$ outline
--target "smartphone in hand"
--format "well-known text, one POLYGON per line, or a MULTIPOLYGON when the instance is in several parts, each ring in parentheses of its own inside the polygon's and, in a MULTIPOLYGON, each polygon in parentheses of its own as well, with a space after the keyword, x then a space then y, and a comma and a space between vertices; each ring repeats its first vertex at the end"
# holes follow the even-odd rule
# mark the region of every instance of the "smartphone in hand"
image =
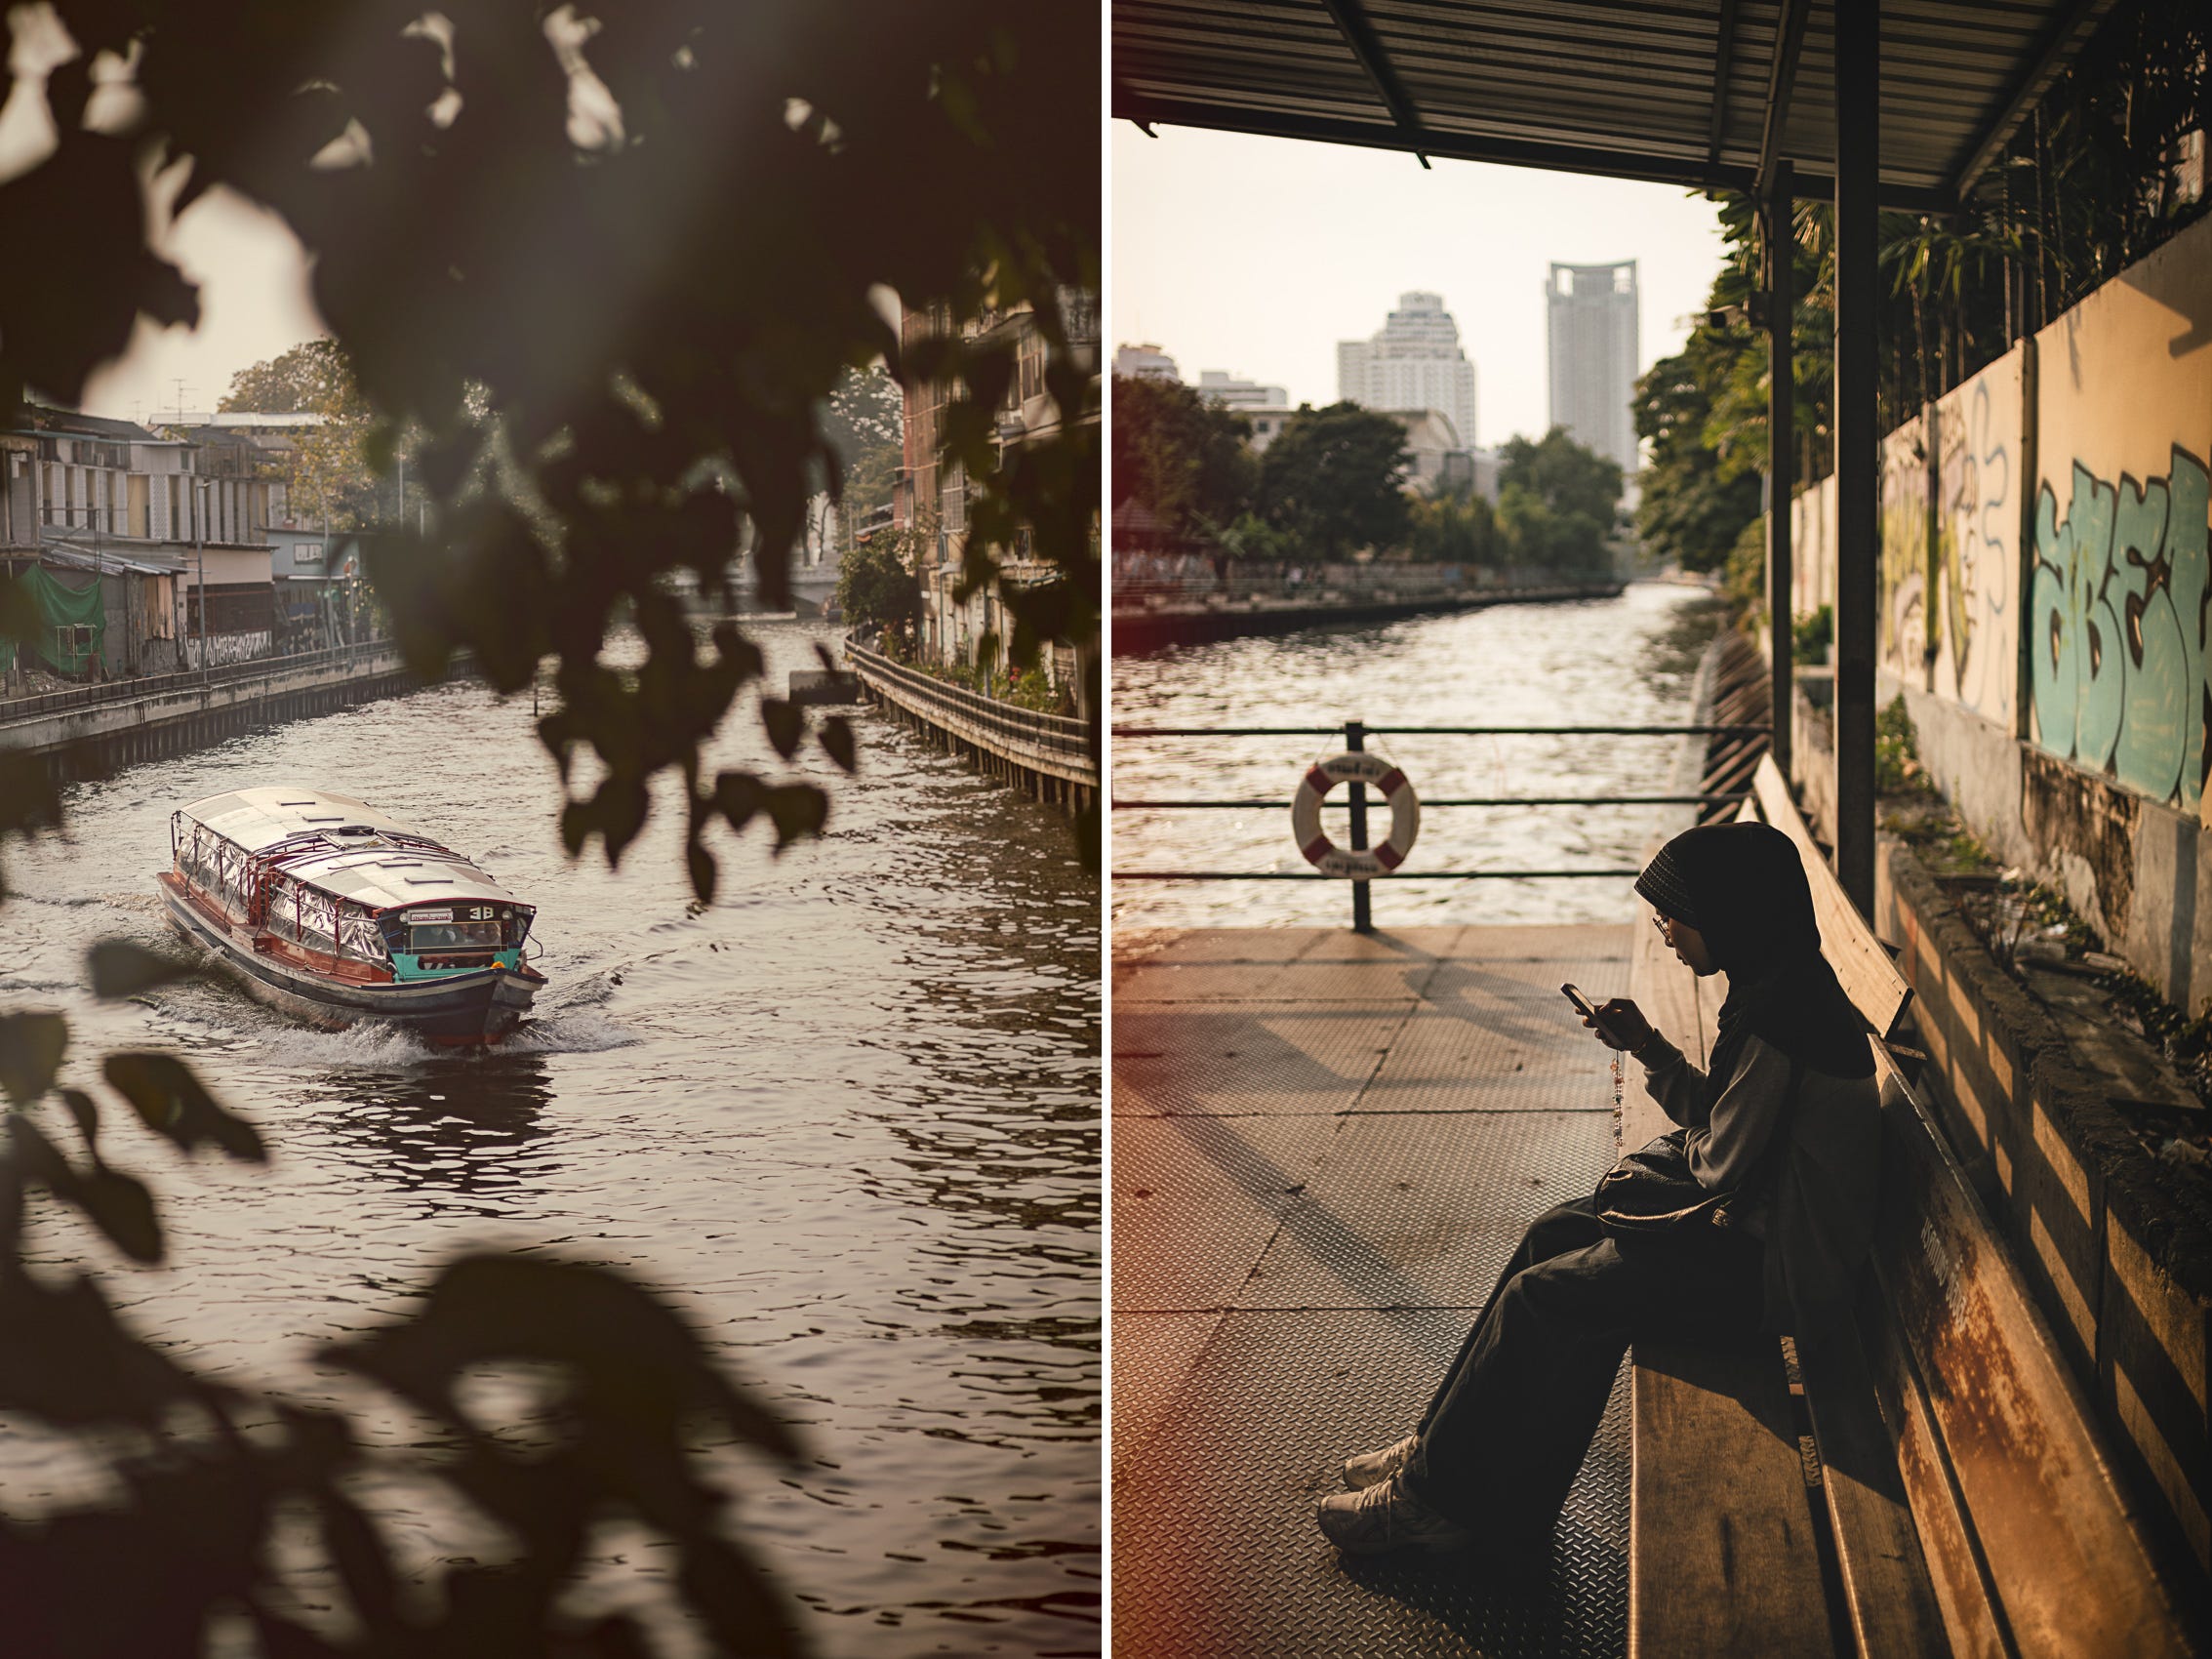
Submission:
POLYGON ((1595 1008, 1582 991, 1573 983, 1565 983, 1559 988, 1578 1012, 1594 1024, 1610 1038, 1610 1029, 1605 1027, 1595 1008))

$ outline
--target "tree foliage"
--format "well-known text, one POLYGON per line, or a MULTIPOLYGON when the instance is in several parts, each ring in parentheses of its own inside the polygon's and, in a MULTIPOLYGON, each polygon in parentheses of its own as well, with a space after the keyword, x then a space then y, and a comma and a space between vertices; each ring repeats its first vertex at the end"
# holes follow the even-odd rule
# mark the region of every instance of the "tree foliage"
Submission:
POLYGON ((1623 487, 1620 465, 1576 442, 1562 426, 1552 426, 1540 441, 1516 435, 1501 448, 1499 519, 1512 563, 1564 571, 1589 571, 1603 568, 1610 559, 1609 547, 1623 487))
POLYGON ((356 384, 349 359, 340 343, 326 338, 311 341, 236 373, 218 412, 317 415, 320 425, 294 432, 288 497, 294 514, 336 530, 358 529, 378 517, 378 477, 371 467, 368 447, 375 420, 356 384))
MULTIPOLYGON (((65 31, 57 68, 15 89, 52 118, 53 148, 0 186, 0 229, 41 256, 0 265, 0 416, 14 417, 25 384, 67 403, 136 326, 196 320, 193 289, 150 243, 145 178, 178 182, 177 212, 219 185, 281 216, 312 257, 314 295, 369 411, 363 457, 381 477, 405 432, 431 507, 426 531, 394 530, 372 548, 374 575, 411 663, 428 673, 464 648, 495 687, 520 689, 552 658, 556 704, 539 733, 571 784, 563 838, 618 859, 644 824, 656 777, 678 781, 693 885, 712 897, 711 826, 772 822, 779 843, 821 829, 828 803, 813 786, 703 769, 701 747, 762 674, 762 653, 729 624, 702 647, 673 591, 679 571, 719 592, 745 525, 763 596, 781 602, 810 493, 844 482, 834 399, 847 373, 883 360, 901 382, 948 377, 965 389, 945 422, 945 449, 981 486, 969 555, 986 564, 1024 529, 1066 580, 1039 587, 1062 631, 1096 630, 1098 451, 1087 353, 1071 347, 1061 296, 1099 285, 1099 63, 1095 15, 985 0, 893 9, 845 0, 735 8, 692 0, 630 8, 399 7, 57 0, 13 14, 18 30, 65 31), (884 289, 963 318, 1028 303, 1049 344, 1043 383, 1062 415, 1056 437, 999 457, 993 419, 1014 365, 1002 342, 959 334, 905 354, 876 303, 884 289), (619 673, 601 652, 618 618, 634 618, 647 658, 619 673)), ((789 1457, 791 1436, 706 1365, 695 1334, 640 1286, 584 1264, 465 1256, 443 1271, 409 1315, 326 1354, 437 1426, 423 1446, 375 1450, 345 1418, 206 1376, 130 1329, 91 1275, 30 1270, 20 1250, 26 1213, 72 1210, 133 1262, 164 1259, 158 1205, 144 1181, 111 1163, 110 1118, 250 1159, 261 1140, 173 1056, 108 1055, 102 1095, 54 1086, 69 1031, 57 1013, 0 1015, 0 1409, 70 1436, 112 1489, 29 1528, 0 1518, 0 1590, 15 1649, 60 1655, 199 1653, 215 1618, 243 1618, 265 1654, 373 1656, 650 1651, 629 1614, 578 1614, 564 1599, 603 1519, 634 1516, 671 1545, 669 1586, 724 1652, 797 1652, 787 1607, 723 1535, 724 1501, 692 1459, 695 1430, 789 1457), (419 1597, 355 1491, 358 1474, 394 1468, 448 1489, 515 1545, 510 1558, 454 1565, 419 1597), (490 1364, 559 1379, 532 1447, 457 1404, 457 1384, 490 1364), (317 1616, 274 1582, 280 1519, 304 1517, 344 1605, 317 1616)), ((0 752, 0 837, 58 827, 61 805, 43 757, 0 752)), ((800 737, 787 703, 763 695, 761 716, 785 758, 800 737)), ((851 765, 849 733, 832 720, 818 735, 839 765, 851 765)), ((93 972, 112 990, 135 982, 113 951, 93 972)))
POLYGON ((1695 329, 1681 353, 1658 361, 1637 384, 1633 413, 1638 436, 1651 446, 1634 521, 1643 546, 1651 553, 1690 571, 1712 571, 1722 567, 1745 524, 1759 516, 1761 494, 1759 475, 1734 458, 1726 468, 1707 433, 1736 359, 1722 331, 1695 329))
POLYGON ((1213 530, 1233 524, 1252 508, 1262 465, 1249 447, 1252 430, 1249 420, 1175 381, 1115 377, 1113 384, 1112 458, 1115 489, 1121 500, 1142 503, 1176 538, 1212 537, 1213 530))
POLYGON ((0 277, 0 401, 26 379, 64 400, 128 339, 136 314, 188 321, 195 302, 182 276, 147 246, 141 162, 166 157, 183 175, 178 208, 221 184, 280 215, 313 257, 313 294, 376 418, 367 458, 381 476, 401 431, 421 434, 414 466, 430 494, 429 529, 381 538, 370 568, 411 665, 431 673, 462 648, 500 690, 528 686, 549 656, 557 704, 540 733, 576 791, 561 817, 566 842, 619 858, 644 822, 656 774, 680 777, 690 866, 711 884, 707 832, 733 792, 701 772, 700 745, 760 676, 760 652, 734 627, 699 647, 670 587, 679 570, 716 593, 747 522, 761 597, 780 607, 813 485, 843 480, 823 412, 847 371, 884 360, 898 379, 949 378, 965 389, 945 425, 945 449, 981 486, 969 552, 983 566, 1021 536, 1068 574, 1051 601, 1071 637, 1096 627, 1097 442, 1088 353, 1071 350, 1061 297, 1099 285, 1099 113, 1096 21, 1069 10, 981 0, 887 11, 860 0, 729 9, 704 0, 551 14, 468 1, 439 10, 315 11, 268 0, 222 8, 61 0, 52 10, 80 52, 46 81, 57 149, 0 190, 0 224, 54 251, 0 277), (876 301, 885 290, 963 318, 1029 303, 1048 343, 1045 387, 1064 416, 1053 438, 999 455, 993 419, 1015 364, 1004 341, 956 333, 906 355, 876 301), (633 615, 651 655, 637 673, 616 673, 599 661, 609 626, 633 615), (103 90, 100 130, 88 125, 95 57, 120 65, 103 90))
POLYGON ((1507 550, 1495 508, 1487 499, 1464 486, 1444 489, 1411 502, 1408 551, 1415 561, 1488 567, 1504 564, 1507 550))
POLYGON ((1362 547, 1390 548, 1402 542, 1411 516, 1401 481, 1408 462, 1404 429, 1394 418, 1341 401, 1317 410, 1307 404, 1289 418, 1261 460, 1261 498, 1265 516, 1279 529, 1297 539, 1303 552, 1335 560, 1362 547))
POLYGON ((922 530, 882 531, 847 550, 840 559, 836 600, 850 626, 879 627, 893 634, 905 633, 920 622, 920 587, 914 572, 922 547, 933 539, 922 530))
MULTIPOLYGON (((1876 227, 1882 282, 1877 319, 1877 424, 1888 430, 1967 379, 2206 212, 2206 196, 2183 189, 2182 142, 2212 120, 2205 90, 2212 28, 2198 0, 2152 0, 2112 12, 2051 87, 1954 215, 1881 214, 1876 227)), ((1726 253, 1708 304, 1725 319, 1696 328, 1681 356, 1659 365, 1639 392, 1639 428, 1656 441, 1643 480, 1645 537, 1684 560, 1709 558, 1744 493, 1741 477, 1767 465, 1768 336, 1741 319, 1764 276, 1757 206, 1749 196, 1717 194, 1726 253), (1702 443, 1693 435, 1691 397, 1707 399, 1702 443)), ((1801 484, 1833 470, 1834 220, 1830 204, 1800 200, 1782 233, 1793 265, 1794 473, 1801 484)), ((1741 566, 1742 548, 1722 558, 1741 566)))

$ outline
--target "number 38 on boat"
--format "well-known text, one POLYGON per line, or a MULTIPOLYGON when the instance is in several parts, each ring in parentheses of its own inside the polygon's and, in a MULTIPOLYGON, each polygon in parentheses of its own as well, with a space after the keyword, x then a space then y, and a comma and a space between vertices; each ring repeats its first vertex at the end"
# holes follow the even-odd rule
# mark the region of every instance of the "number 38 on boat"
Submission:
POLYGON ((384 1021, 439 1044, 498 1043, 526 1013, 544 979, 523 957, 534 911, 467 859, 350 797, 307 788, 251 788, 208 797, 172 814, 173 866, 158 877, 170 918, 187 937, 218 955, 257 998, 326 1027, 384 1021))

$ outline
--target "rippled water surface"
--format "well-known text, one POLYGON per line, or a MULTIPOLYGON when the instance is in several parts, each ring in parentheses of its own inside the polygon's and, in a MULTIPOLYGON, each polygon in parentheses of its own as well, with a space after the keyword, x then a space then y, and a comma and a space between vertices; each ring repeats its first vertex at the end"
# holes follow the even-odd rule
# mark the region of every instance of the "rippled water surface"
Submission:
MULTIPOLYGON (((1317 628, 1276 638, 1243 638, 1113 662, 1116 726, 1323 726, 1357 717, 1374 727, 1681 723, 1687 720, 1697 661, 1718 623, 1715 603, 1697 588, 1638 583, 1613 600, 1508 606, 1374 627, 1317 628)), ((1291 835, 1289 803, 1304 770, 1344 743, 1319 737, 1115 739, 1111 768, 1116 802, 1202 798, 1281 803, 1237 810, 1116 810, 1112 817, 1115 928, 1348 922, 1348 883, 1270 881, 1157 882, 1117 879, 1124 871, 1306 871, 1291 835)), ((1383 736, 1369 745, 1398 763, 1423 797, 1669 793, 1678 738, 1383 736)), ((1427 810, 1407 870, 1629 869, 1671 818, 1652 807, 1468 807, 1427 810)), ((1383 927, 1447 921, 1618 922, 1629 914, 1629 882, 1618 879, 1407 880, 1373 883, 1374 919, 1383 927)), ((1347 842, 1343 786, 1330 794, 1323 827, 1340 845, 1347 842)), ((1388 830, 1388 813, 1370 809, 1371 837, 1388 830)))
MULTIPOLYGON (((553 770, 531 735, 531 708, 457 683, 278 728, 70 789, 70 840, 10 846, 0 1007, 64 1006, 73 1018, 75 1081, 110 1047, 152 1044, 184 1053, 273 1144, 268 1171, 177 1164, 135 1136, 128 1165, 153 1174, 167 1203, 171 1265, 131 1272, 65 1222, 40 1229, 38 1258, 95 1261, 138 1324, 202 1368, 268 1377, 310 1398, 340 1387, 305 1356, 400 1309, 409 1287, 465 1245, 543 1249, 630 1271, 667 1293, 735 1374, 799 1428, 812 1461, 793 1471, 734 1451, 718 1461, 739 1492, 742 1535, 803 1606, 824 1654, 1086 1653, 1100 1646, 1099 896, 1060 818, 972 776, 870 713, 858 713, 863 772, 844 780, 812 746, 784 767, 747 709, 729 723, 716 762, 813 774, 833 792, 828 837, 772 859, 763 835, 722 839, 722 894, 708 910, 690 905, 673 816, 658 813, 618 872, 560 851, 553 770), (313 1032, 249 1000, 227 979, 177 988, 121 1007, 95 1005, 82 988, 84 948, 102 936, 165 942, 153 885, 174 806, 231 788, 285 780, 349 791, 480 860, 538 911, 547 987, 518 1036, 496 1053, 432 1053, 393 1031, 313 1032)), ((775 689, 828 632, 784 623, 759 628, 775 689)), ((21 1455, 0 1466, 13 1509, 50 1499, 67 1474, 21 1455)), ((419 1554, 462 1553, 432 1506, 394 1519, 419 1554)))

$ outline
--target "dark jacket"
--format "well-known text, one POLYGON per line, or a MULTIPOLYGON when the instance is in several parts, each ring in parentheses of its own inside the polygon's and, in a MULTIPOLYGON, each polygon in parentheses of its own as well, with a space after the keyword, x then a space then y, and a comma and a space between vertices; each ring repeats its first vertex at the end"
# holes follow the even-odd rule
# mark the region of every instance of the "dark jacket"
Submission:
MULTIPOLYGON (((1801 1068, 1794 1106, 1789 1111, 1788 1145, 1742 1217, 1747 1228, 1766 1241, 1764 1322, 1774 1332, 1800 1330, 1805 1320, 1847 1308, 1872 1244, 1880 1162, 1879 1089, 1874 1076, 1839 1077, 1808 1066, 1801 1068)), ((1700 1182, 1716 1191, 1734 1190, 1752 1176, 1785 1113, 1791 1066, 1788 1055, 1753 1032, 1738 1045, 1727 1076, 1709 1079, 1666 1037, 1656 1033, 1638 1055, 1646 1070, 1646 1089, 1671 1119, 1689 1129, 1684 1150, 1700 1182)))

